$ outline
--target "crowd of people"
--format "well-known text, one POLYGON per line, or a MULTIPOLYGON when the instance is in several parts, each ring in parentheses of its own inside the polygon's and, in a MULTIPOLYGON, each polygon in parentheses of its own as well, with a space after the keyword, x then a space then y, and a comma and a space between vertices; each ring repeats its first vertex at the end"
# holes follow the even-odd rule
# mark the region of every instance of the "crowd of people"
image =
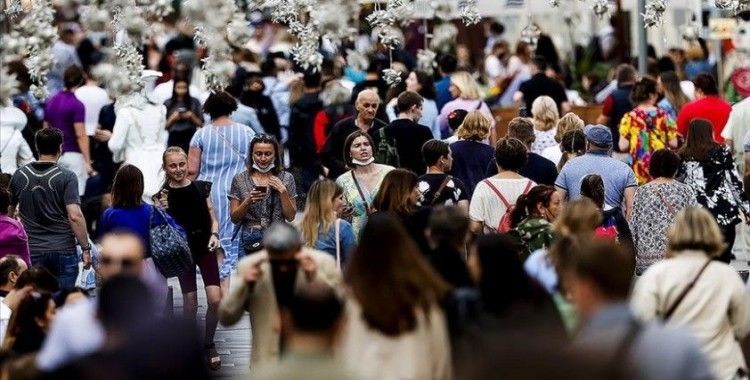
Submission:
POLYGON ((224 91, 206 92, 197 63, 203 54, 183 27, 144 46, 144 62, 162 72, 145 91, 112 99, 91 74, 106 45, 75 23, 62 22, 54 54, 63 67, 50 74, 50 97, 41 102, 30 93, 31 77, 21 61, 9 66, 23 86, 0 115, 0 366, 9 379, 159 379, 208 378, 223 365, 215 340, 217 325, 235 325, 247 311, 250 315, 252 379, 479 379, 504 374, 509 378, 747 379, 750 353, 750 285, 733 266, 750 257, 750 99, 731 105, 721 98, 709 58, 699 66, 666 55, 641 75, 629 62, 613 66, 609 85, 588 74, 580 92, 570 88, 569 76, 549 37, 543 35, 536 47, 520 41, 513 55, 498 23, 490 23, 483 65, 461 55, 440 54, 435 74, 416 69, 408 48, 398 52, 403 82, 389 88, 381 77, 385 58, 374 44, 367 69, 355 68, 339 55, 326 59, 320 71, 297 69, 283 43, 284 30, 256 19, 252 42, 235 50, 236 75, 224 91), (163 231, 173 231, 171 247, 181 244, 190 264, 175 273, 164 260, 163 231), (181 317, 172 315, 168 277, 177 277, 183 302, 181 317), (585 120, 573 110, 586 102, 602 104, 598 120, 585 120), (502 125, 495 107, 517 107, 520 115, 502 125), (197 274, 201 275, 207 306, 199 308, 197 274))

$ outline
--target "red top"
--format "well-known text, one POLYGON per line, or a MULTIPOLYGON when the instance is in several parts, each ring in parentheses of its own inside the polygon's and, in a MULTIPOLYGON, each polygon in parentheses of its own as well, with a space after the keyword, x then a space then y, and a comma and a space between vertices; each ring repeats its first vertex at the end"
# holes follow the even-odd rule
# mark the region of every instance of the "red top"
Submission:
POLYGON ((710 121, 713 125, 713 130, 714 140, 718 143, 724 143, 724 139, 720 135, 727 122, 732 107, 729 103, 717 96, 706 96, 708 97, 693 101, 683 106, 678 115, 677 122, 677 130, 683 136, 687 136, 687 133, 690 121, 696 118, 701 118, 710 121))

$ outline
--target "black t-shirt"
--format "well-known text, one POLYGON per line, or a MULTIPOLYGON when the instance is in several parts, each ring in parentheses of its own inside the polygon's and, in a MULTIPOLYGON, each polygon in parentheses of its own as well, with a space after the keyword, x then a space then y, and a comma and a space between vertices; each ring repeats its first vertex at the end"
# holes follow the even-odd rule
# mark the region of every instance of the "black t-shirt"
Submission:
MULTIPOLYGON (((399 155, 400 167, 412 171, 418 175, 425 174, 426 168, 421 152, 422 145, 433 138, 432 134, 429 128, 407 119, 396 119, 384 129, 384 133, 387 140, 396 147, 399 155)), ((380 140, 380 132, 373 134, 374 144, 373 150, 376 151, 380 140)))
POLYGON ((524 100, 527 111, 531 111, 533 101, 540 96, 550 96, 556 103, 558 108, 558 112, 562 113, 561 104, 568 101, 564 87, 558 82, 549 78, 544 73, 538 73, 530 78, 529 80, 521 84, 519 91, 523 93, 524 100))
POLYGON ((201 181, 193 181, 190 185, 180 188, 173 188, 168 185, 166 186, 168 203, 168 207, 167 211, 174 219, 185 230, 188 235, 191 247, 207 247, 211 232, 211 221, 206 199, 210 196, 210 183, 201 181))
MULTIPOLYGON (((533 152, 528 153, 527 161, 519 171, 519 174, 539 184, 554 186, 558 174, 556 165, 551 161, 533 152)), ((496 163, 497 162, 493 159, 487 167, 486 176, 488 177, 493 176, 498 173, 496 163)))
POLYGON ((450 180, 446 184, 437 200, 434 199, 435 194, 442 184, 444 180, 448 175, 443 173, 431 173, 420 176, 418 182, 418 188, 421 194, 421 205, 428 207, 440 205, 452 206, 463 200, 469 200, 467 191, 464 184, 461 180, 451 176, 450 180))

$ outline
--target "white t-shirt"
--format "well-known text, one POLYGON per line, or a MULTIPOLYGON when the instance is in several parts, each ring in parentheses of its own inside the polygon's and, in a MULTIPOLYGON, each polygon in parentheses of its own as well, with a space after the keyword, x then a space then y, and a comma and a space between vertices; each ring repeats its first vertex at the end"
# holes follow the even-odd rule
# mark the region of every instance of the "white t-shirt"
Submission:
MULTIPOLYGON (((484 225, 485 232, 491 232, 497 229, 502 218, 506 211, 506 207, 495 192, 485 181, 480 181, 475 188, 470 204, 469 215, 471 220, 477 222, 482 222, 484 225)), ((500 179, 491 177, 487 179, 496 187, 509 203, 514 205, 518 197, 536 185, 534 182, 526 178, 516 179, 500 179)))
POLYGON ((555 127, 551 129, 546 131, 541 131, 534 128, 535 140, 532 144, 530 151, 537 154, 541 155, 543 151, 547 148, 558 144, 554 138, 557 133, 557 128, 555 127))
POLYGON ((556 145, 548 147, 543 150, 541 155, 545 158, 549 160, 558 165, 562 157, 562 152, 558 143, 556 145))
POLYGON ((12 311, 4 301, 4 296, 0 300, 0 342, 4 340, 11 315, 12 311))
POLYGON ((74 94, 78 100, 82 102, 85 108, 85 127, 87 135, 93 136, 98 124, 99 113, 104 106, 109 104, 112 102, 105 90, 95 85, 85 85, 75 90, 74 94))
POLYGON ((506 70, 503 66, 499 58, 493 55, 488 55, 484 62, 484 69, 487 77, 493 80, 498 77, 506 74, 506 70))

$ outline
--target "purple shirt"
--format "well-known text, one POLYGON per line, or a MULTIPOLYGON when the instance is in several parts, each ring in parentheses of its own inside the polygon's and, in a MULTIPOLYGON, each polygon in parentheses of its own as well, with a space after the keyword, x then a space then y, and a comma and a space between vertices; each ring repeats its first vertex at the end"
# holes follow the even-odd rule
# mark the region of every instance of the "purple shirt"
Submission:
POLYGON ((81 152, 77 140, 74 125, 74 123, 85 123, 85 107, 83 103, 77 99, 72 91, 64 90, 56 94, 48 100, 45 109, 45 120, 50 127, 60 129, 63 134, 62 152, 81 152))
POLYGON ((20 222, 11 218, 6 215, 0 214, 0 258, 12 254, 20 257, 29 265, 31 265, 27 234, 20 222))

